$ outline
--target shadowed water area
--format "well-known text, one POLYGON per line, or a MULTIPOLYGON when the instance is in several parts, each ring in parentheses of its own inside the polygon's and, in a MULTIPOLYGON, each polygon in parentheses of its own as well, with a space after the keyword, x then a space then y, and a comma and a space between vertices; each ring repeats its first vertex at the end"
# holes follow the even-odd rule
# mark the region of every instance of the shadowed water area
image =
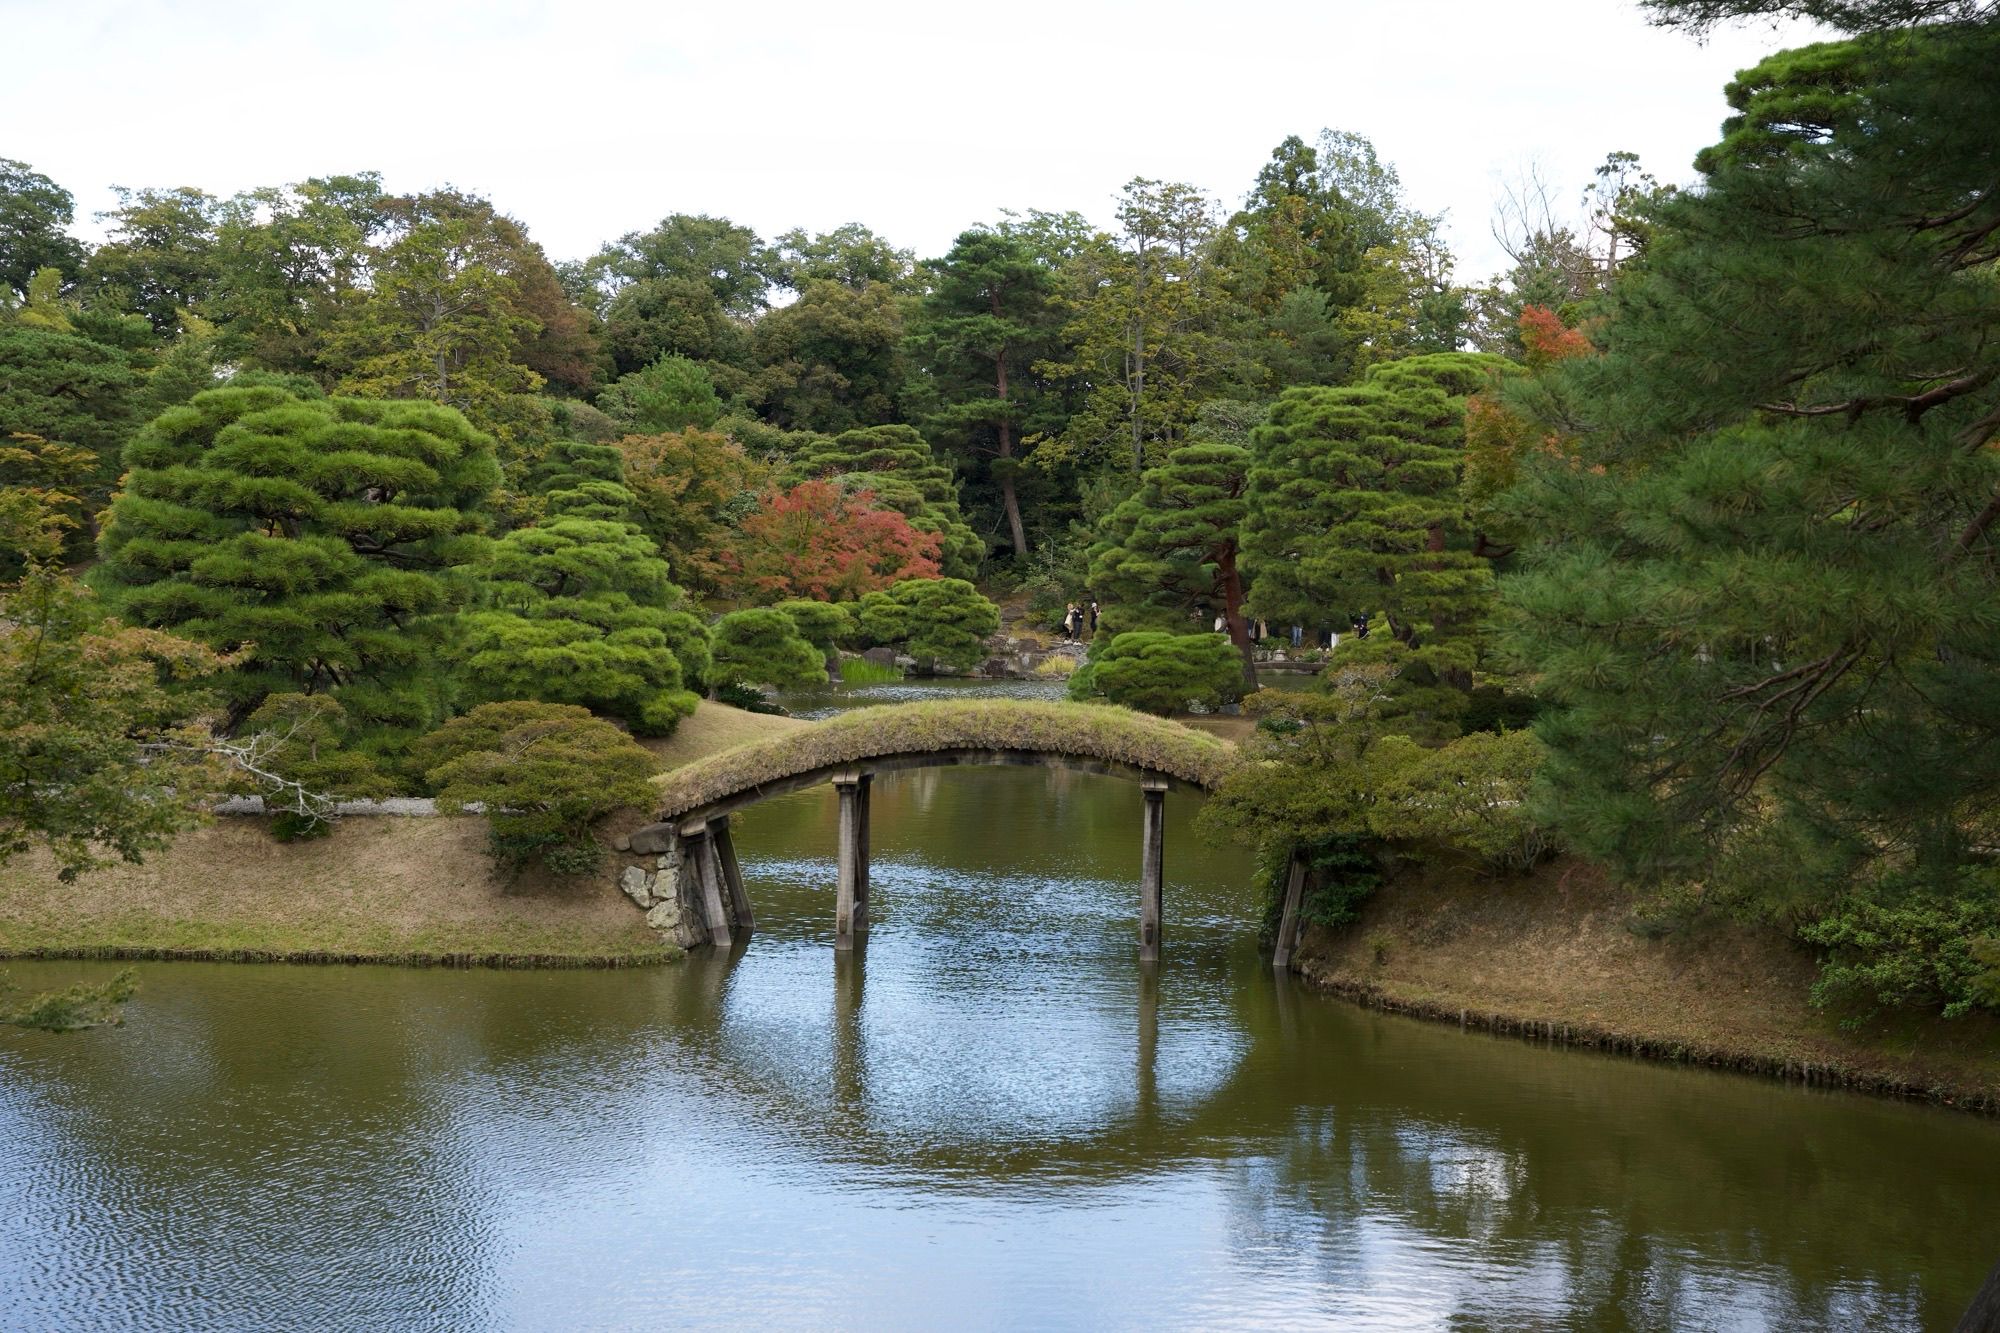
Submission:
MULTIPOLYGON (((1537 1046, 1367 1013, 1275 981, 1258 952, 1247 862, 1191 833, 1194 797, 1168 797, 1167 958, 1151 975, 1134 958, 1140 790, 1121 780, 1034 769, 955 769, 885 776, 874 790, 874 926, 862 959, 836 959, 831 946, 835 802, 829 788, 778 798, 741 815, 737 834, 758 928, 734 956, 617 973, 147 964, 126 1027, 60 1038, 0 1028, 0 1329, 740 1327, 1949 1327, 1995 1256, 2000 1124, 1942 1111, 1537 1046)), ((16 964, 15 980, 35 987, 108 972, 104 965, 16 964)))

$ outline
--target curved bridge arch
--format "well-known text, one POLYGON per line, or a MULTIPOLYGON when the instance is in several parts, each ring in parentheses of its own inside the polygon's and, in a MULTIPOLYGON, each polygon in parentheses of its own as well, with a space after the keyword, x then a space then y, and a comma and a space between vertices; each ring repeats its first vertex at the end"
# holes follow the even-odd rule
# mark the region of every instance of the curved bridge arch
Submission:
POLYGON ((729 814, 763 799, 831 781, 841 795, 836 948, 849 950, 867 929, 869 788, 875 774, 914 768, 973 764, 1052 766, 1121 777, 1138 782, 1144 792, 1140 929, 1142 959, 1158 957, 1163 870, 1163 796, 1173 786, 1212 791, 1237 762, 1235 746, 1180 724, 1114 707, 994 700, 896 705, 850 712, 803 729, 725 751, 660 777, 657 820, 633 832, 625 844, 633 854, 658 858, 659 874, 629 866, 621 882, 642 906, 659 901, 657 925, 671 917, 682 942, 728 945, 753 923, 729 833, 729 814))

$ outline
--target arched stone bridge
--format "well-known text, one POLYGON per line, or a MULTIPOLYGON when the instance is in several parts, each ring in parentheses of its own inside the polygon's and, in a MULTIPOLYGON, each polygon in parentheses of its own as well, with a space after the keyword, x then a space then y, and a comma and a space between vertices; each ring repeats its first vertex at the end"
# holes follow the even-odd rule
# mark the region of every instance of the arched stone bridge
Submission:
MULTIPOLYGON (((857 710, 799 730, 716 754, 660 777, 657 818, 619 842, 626 859, 619 884, 648 913, 649 922, 685 945, 713 943, 727 948, 754 921, 729 832, 729 814, 763 799, 831 781, 840 796, 836 948, 849 950, 866 934, 869 891, 869 791, 875 774, 913 768, 976 764, 1053 766, 1130 778, 1142 787, 1140 918, 1141 958, 1156 959, 1160 947, 1165 793, 1176 785, 1211 791, 1239 761, 1234 746, 1181 724, 1112 707, 998 700, 909 704, 857 710)), ((1288 919, 1297 915, 1288 893, 1288 919)))

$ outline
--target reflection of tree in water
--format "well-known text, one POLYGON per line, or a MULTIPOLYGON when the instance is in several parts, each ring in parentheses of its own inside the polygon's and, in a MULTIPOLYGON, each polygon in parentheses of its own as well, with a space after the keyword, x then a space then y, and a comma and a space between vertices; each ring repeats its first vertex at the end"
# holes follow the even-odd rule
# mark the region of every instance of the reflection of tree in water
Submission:
POLYGON ((436 975, 400 969, 291 968, 153 964, 128 1026, 94 1041, 46 1044, 0 1065, 10 1086, 35 1089, 32 1106, 0 1098, 0 1138, 10 1145, 0 1168, 0 1212, 36 1219, 33 1234, 0 1234, 0 1308, 24 1327, 58 1327, 89 1309, 92 1327, 258 1327, 311 1311, 330 1326, 463 1327, 484 1322, 496 1257, 491 1221, 503 1213, 481 1159, 493 1147, 457 1131, 469 1099, 439 1087, 494 1059, 481 1037, 523 1024, 519 1008, 438 984, 436 975))
POLYGON ((1978 1283, 1984 1261, 1963 1233, 2000 1184, 1987 1126, 1947 1119, 1929 1110, 1798 1092, 1723 1075, 1674 1071, 1570 1051, 1540 1051, 1517 1041, 1452 1034, 1375 1016, 1340 1015, 1301 1005, 1293 1131, 1271 1136, 1275 1155, 1261 1171, 1231 1175, 1233 1243, 1246 1254, 1276 1246, 1309 1259, 1335 1287, 1365 1282, 1390 1258, 1383 1249, 1418 1250, 1452 1320, 1477 1328, 1517 1318, 1530 1291, 1579 1327, 1700 1325, 1705 1321, 1775 1327, 1899 1327, 1950 1318, 1978 1283), (1962 1170, 1939 1173, 1939 1152, 1954 1152, 1962 1170), (1911 1191, 1912 1179, 1937 1180, 1933 1190, 1911 1191))
MULTIPOLYGON (((1129 1015, 1132 1082, 1111 1115, 1085 1132, 1013 1141, 903 1140, 873 1114, 871 1082, 907 1076, 903 1060, 869 1059, 865 1000, 844 1029, 860 1081, 845 1086, 842 1114, 823 1125, 807 1099, 785 1109, 786 1088, 750 1092, 777 1119, 814 1140, 815 1152, 922 1177, 927 1171, 975 1182, 1056 1177, 1111 1187, 1138 1174, 1252 1156, 1230 1171, 1241 1249, 1246 1255, 1283 1236, 1329 1265, 1329 1280, 1391 1237, 1419 1251, 1409 1262, 1445 1275, 1460 1263, 1505 1280, 1482 1305, 1470 1286, 1456 1298, 1474 1323, 1554 1299, 1583 1323, 1663 1322, 1739 1299, 1752 1321, 1907 1323, 1969 1298, 1990 1259, 1967 1234, 2000 1188, 1992 1126, 1907 1107, 1442 1030, 1363 1014, 1271 982, 1242 954, 1245 907, 1203 883, 1198 849, 1182 821, 1169 829, 1169 877, 1197 853, 1193 884, 1170 896, 1168 981, 1142 990, 1130 965, 1124 902, 1075 901, 1083 885, 1122 895, 1137 799, 1126 783, 1075 774, 930 770, 878 786, 878 863, 917 862, 939 890, 899 897, 895 884, 877 892, 878 906, 927 942, 1019 929, 1044 939, 1036 961, 1083 971, 1108 1013, 1129 1015), (1221 1027, 1239 1035, 1238 1045, 1206 1063, 1220 1079, 1161 1083, 1181 1051, 1221 1027)), ((894 1004, 930 1004, 964 978, 919 949, 894 1004)), ((758 846, 779 856, 808 852, 817 828, 793 842, 785 818, 758 826, 758 846)))

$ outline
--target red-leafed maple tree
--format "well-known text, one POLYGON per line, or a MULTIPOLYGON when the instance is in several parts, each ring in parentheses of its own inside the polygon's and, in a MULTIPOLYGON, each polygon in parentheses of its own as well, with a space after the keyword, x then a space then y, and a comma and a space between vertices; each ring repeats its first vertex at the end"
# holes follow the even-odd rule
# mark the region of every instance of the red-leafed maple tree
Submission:
POLYGON ((721 554, 726 589, 737 597, 762 602, 794 597, 830 601, 856 600, 864 593, 910 578, 933 578, 939 574, 939 539, 914 528, 900 512, 877 507, 871 491, 847 493, 828 481, 806 481, 786 489, 773 489, 760 496, 757 510, 742 522, 731 548, 721 554))

